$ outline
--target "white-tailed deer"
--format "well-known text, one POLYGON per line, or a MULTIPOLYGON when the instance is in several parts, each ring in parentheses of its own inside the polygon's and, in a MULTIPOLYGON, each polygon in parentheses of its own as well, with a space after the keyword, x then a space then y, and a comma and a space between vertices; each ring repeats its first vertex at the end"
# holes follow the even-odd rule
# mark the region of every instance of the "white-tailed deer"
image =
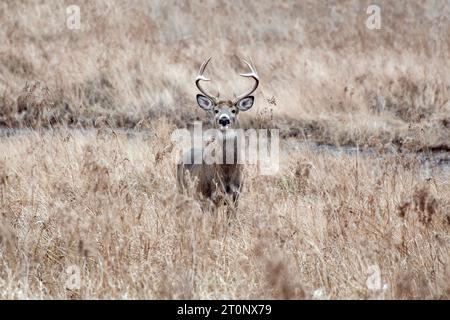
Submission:
POLYGON ((183 157, 177 168, 178 187, 183 191, 191 184, 186 180, 190 179, 196 183, 196 190, 203 198, 211 200, 216 207, 223 203, 227 204, 234 210, 237 206, 240 191, 242 187, 242 175, 243 165, 237 161, 237 146, 235 130, 239 128, 239 122, 238 118, 239 112, 248 111, 253 105, 255 97, 251 95, 257 88, 259 83, 259 79, 256 71, 251 62, 243 61, 250 69, 250 73, 240 74, 241 76, 252 78, 255 82, 252 89, 232 100, 219 100, 219 95, 215 96, 207 92, 200 84, 201 81, 211 81, 203 75, 211 58, 208 58, 201 66, 195 82, 197 87, 202 94, 197 94, 196 99, 199 106, 208 113, 212 127, 222 134, 220 140, 215 142, 221 143, 223 150, 222 157, 228 153, 227 148, 233 148, 230 153, 234 155, 234 161, 225 160, 218 163, 209 164, 205 159, 205 146, 190 149, 183 157), (197 157, 201 159, 200 164, 193 160, 197 157))

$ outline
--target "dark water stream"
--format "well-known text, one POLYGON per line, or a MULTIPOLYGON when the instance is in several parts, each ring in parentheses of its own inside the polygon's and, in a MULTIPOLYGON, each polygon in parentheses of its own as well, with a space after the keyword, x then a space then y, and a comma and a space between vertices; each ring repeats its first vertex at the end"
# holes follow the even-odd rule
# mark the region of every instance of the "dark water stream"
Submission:
MULTIPOLYGON (((450 152, 433 152, 427 153, 423 152, 415 153, 400 153, 391 152, 386 155, 396 155, 419 161, 420 166, 419 175, 424 178, 435 177, 439 177, 450 180, 450 152)), ((360 149, 354 146, 342 146, 338 147, 330 145, 318 144, 311 142, 307 142, 290 139, 285 145, 289 148, 297 149, 306 148, 319 153, 328 153, 338 157, 344 155, 351 155, 365 157, 374 157, 378 158, 383 156, 378 153, 373 149, 360 149)), ((79 134, 90 134, 99 132, 95 129, 53 129, 36 131, 32 129, 22 129, 0 128, 0 138, 6 138, 23 135, 36 134, 44 132, 48 133, 73 132, 79 134)), ((148 137, 155 136, 150 130, 114 129, 115 132, 126 135, 130 139, 140 135, 148 137)))
POLYGON ((330 145, 318 144, 311 142, 306 142, 290 141, 287 145, 300 149, 305 147, 319 153, 328 153, 338 157, 346 155, 357 156, 364 158, 378 158, 388 156, 398 156, 413 161, 417 161, 419 164, 419 169, 418 173, 422 178, 439 177, 446 179, 450 182, 450 152, 419 152, 415 153, 411 152, 403 153, 398 153, 393 151, 385 154, 379 154, 375 149, 363 149, 353 146, 341 146, 339 147, 330 145))

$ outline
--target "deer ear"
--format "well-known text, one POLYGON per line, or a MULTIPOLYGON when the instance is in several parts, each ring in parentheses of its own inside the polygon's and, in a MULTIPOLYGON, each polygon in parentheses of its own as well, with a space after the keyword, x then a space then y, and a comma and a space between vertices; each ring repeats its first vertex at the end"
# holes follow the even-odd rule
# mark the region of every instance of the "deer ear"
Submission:
POLYGON ((213 104, 212 100, 205 96, 200 94, 197 94, 196 99, 199 106, 203 109, 207 111, 211 110, 213 108, 213 104))
POLYGON ((250 109, 253 105, 254 101, 254 96, 248 96, 241 99, 236 103, 236 107, 241 111, 246 111, 250 109))

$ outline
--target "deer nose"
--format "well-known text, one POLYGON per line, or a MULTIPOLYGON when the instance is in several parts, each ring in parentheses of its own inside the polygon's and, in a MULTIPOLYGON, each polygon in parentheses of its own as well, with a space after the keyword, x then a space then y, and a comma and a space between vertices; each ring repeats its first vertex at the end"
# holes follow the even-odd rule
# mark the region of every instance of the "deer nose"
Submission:
POLYGON ((225 116, 221 116, 223 117, 220 117, 218 122, 219 122, 220 125, 225 126, 230 124, 230 120, 229 117, 225 116))

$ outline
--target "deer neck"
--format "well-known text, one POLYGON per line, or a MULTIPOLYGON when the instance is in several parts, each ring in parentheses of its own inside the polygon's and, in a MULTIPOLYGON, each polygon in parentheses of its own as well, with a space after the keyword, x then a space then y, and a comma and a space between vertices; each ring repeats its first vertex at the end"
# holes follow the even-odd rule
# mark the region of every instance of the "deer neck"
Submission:
POLYGON ((222 167, 227 168, 232 167, 237 165, 237 128, 229 130, 222 131, 219 135, 217 142, 221 145, 222 149, 222 167), (227 157, 228 157, 233 160, 228 160, 227 157))

